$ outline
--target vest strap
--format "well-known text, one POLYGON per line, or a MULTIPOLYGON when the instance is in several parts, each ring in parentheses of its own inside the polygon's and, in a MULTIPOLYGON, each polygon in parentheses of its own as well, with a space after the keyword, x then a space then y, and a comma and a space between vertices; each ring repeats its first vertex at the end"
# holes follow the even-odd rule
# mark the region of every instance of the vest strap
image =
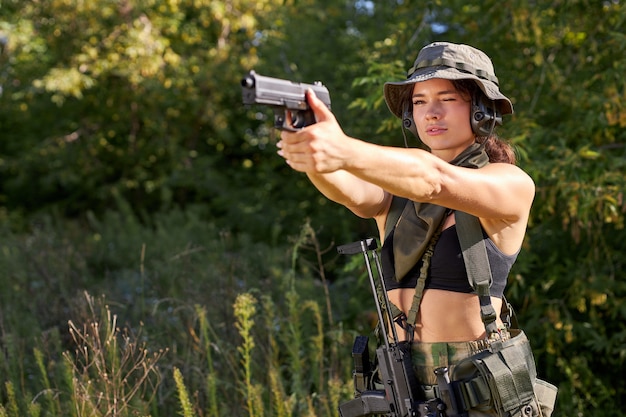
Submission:
POLYGON ((497 315, 491 302, 490 291, 492 280, 491 270, 484 240, 481 226, 478 218, 467 213, 457 211, 455 215, 459 241, 461 245, 463 257, 467 272, 469 283, 478 295, 480 304, 481 318, 487 332, 487 336, 495 335, 499 335, 496 320, 497 315))

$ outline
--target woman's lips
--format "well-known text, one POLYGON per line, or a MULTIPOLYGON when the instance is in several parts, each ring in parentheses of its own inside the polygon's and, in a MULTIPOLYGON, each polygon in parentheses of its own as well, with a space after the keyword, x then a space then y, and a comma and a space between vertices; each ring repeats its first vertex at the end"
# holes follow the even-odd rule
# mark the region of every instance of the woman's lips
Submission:
POLYGON ((438 135, 444 133, 446 130, 447 129, 441 126, 431 126, 427 128, 426 131, 429 135, 438 135))

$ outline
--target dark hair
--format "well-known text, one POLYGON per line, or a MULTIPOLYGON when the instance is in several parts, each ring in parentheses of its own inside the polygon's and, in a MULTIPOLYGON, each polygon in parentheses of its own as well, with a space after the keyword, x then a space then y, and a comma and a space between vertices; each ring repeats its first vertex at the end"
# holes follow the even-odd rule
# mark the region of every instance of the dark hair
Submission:
MULTIPOLYGON (((476 136, 476 141, 483 144, 491 162, 516 164, 516 156, 513 147, 507 142, 499 138, 494 131, 490 136, 476 136)), ((484 94, 473 80, 466 79, 460 80, 451 80, 455 88, 470 102, 474 94, 484 94)), ((414 84, 409 84, 402 96, 402 100, 408 101, 409 105, 409 110, 412 114, 412 95, 414 84)))

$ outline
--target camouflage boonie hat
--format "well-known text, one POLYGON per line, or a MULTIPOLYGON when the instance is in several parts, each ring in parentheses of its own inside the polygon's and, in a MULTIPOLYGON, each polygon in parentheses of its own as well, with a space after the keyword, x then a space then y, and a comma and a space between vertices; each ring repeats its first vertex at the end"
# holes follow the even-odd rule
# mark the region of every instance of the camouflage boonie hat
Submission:
POLYGON ((471 46, 446 42, 435 42, 424 47, 419 53, 413 65, 409 70, 407 80, 396 82, 388 82, 384 84, 384 96, 389 109, 395 116, 402 118, 403 106, 402 99, 406 86, 419 82, 437 78, 452 80, 469 79, 474 80, 487 97, 497 103, 502 114, 510 114, 514 112, 511 100, 500 92, 496 75, 491 59, 483 52, 471 46))

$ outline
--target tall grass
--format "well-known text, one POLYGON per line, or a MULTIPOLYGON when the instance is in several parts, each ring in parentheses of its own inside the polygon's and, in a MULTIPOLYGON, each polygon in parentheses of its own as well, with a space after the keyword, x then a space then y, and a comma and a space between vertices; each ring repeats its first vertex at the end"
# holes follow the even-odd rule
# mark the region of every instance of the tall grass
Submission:
POLYGON ((166 353, 167 349, 151 352, 141 340, 141 329, 136 333, 132 328, 118 328, 117 318, 103 300, 97 302, 90 294, 85 294, 87 306, 90 314, 89 320, 81 325, 69 320, 69 333, 76 350, 63 352, 66 363, 72 374, 72 391, 74 398, 75 416, 91 415, 111 417, 129 415, 147 415, 150 410, 149 405, 153 398, 161 379, 161 374, 157 364, 166 353))
POLYGON ((187 389, 184 384, 184 379, 179 369, 174 367, 173 372, 173 377, 175 381, 176 385, 181 406, 181 410, 180 414, 184 417, 194 417, 193 407, 191 403, 187 389))
POLYGON ((344 331, 344 318, 332 311, 337 302, 327 280, 315 232, 309 224, 285 247, 272 248, 252 242, 244 235, 234 235, 202 221, 191 212, 156 216, 152 225, 145 225, 121 210, 100 219, 91 218, 89 224, 68 223, 58 224, 49 219, 39 222, 29 235, 6 234, 0 245, 0 268, 8 272, 0 277, 0 286, 7 289, 0 294, 0 384, 0 416, 20 417, 73 416, 227 416, 256 417, 337 416, 337 404, 351 395, 351 333, 344 331))
POLYGON ((252 367, 253 361, 252 352, 255 346, 255 341, 252 332, 254 324, 254 317, 256 310, 256 301, 252 295, 248 293, 243 293, 237 297, 234 307, 236 320, 236 327, 242 339, 242 343, 237 349, 240 355, 241 373, 241 389, 243 393, 248 411, 251 417, 262 417, 262 406, 256 404, 259 399, 257 393, 259 388, 252 383, 252 367))

